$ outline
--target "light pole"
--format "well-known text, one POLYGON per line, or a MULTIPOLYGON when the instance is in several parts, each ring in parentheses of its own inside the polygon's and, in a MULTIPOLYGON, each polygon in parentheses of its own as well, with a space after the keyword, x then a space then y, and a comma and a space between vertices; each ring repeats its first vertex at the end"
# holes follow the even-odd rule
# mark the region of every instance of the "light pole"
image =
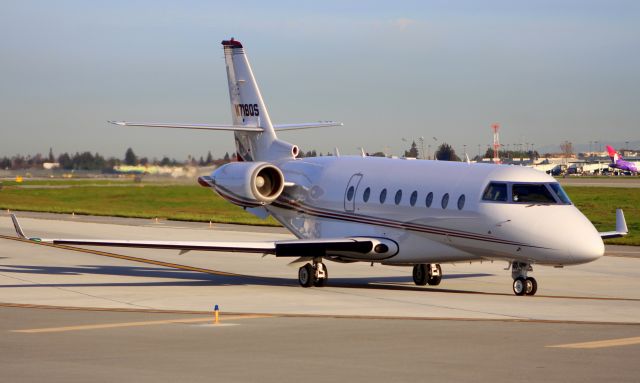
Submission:
POLYGON ((531 143, 531 149, 532 157, 533 159, 537 158, 535 156, 534 143, 531 143))
POLYGON ((421 151, 420 153, 423 160, 427 158, 425 158, 424 145, 424 137, 422 136, 420 136, 419 139, 421 146, 421 151))

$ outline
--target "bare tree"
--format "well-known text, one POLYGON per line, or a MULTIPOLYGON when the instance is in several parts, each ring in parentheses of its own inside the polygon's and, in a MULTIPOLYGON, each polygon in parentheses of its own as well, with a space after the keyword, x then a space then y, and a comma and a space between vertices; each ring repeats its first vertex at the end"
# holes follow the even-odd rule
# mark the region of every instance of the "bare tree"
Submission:
POLYGON ((565 158, 569 158, 573 156, 573 152, 574 152, 572 143, 568 141, 564 141, 564 142, 560 144, 561 151, 563 155, 565 158))

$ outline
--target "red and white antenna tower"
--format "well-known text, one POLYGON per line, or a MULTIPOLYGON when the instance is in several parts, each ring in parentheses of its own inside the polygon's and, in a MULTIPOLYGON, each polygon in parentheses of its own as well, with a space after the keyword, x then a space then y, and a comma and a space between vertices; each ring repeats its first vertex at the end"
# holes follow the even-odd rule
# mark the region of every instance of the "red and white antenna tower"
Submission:
POLYGON ((497 163, 498 164, 502 162, 500 162, 499 151, 500 146, 499 139, 499 134, 498 132, 500 127, 498 123, 494 123, 491 128, 492 128, 493 132, 493 163, 497 163))

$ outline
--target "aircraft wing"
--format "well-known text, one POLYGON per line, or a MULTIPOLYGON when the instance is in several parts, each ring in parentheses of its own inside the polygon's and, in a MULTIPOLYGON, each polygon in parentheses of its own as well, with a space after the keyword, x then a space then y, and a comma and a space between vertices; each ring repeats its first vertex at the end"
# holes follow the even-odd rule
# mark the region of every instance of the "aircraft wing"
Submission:
POLYGON ((625 218, 622 209, 616 209, 616 227, 615 231, 603 232, 599 233, 602 239, 606 239, 622 237, 628 234, 628 230, 625 218))
POLYGON ((368 260, 380 260, 394 256, 399 251, 396 242, 385 238, 363 237, 333 238, 328 239, 294 240, 251 242, 201 241, 159 241, 137 240, 83 239, 52 239, 32 237, 27 237, 20 225, 16 216, 10 214, 17 234, 20 238, 38 242, 50 243, 60 245, 121 247, 181 250, 181 253, 193 250, 224 252, 234 252, 268 254, 272 254, 278 257, 322 257, 328 255, 346 256, 352 258, 360 258, 368 260))

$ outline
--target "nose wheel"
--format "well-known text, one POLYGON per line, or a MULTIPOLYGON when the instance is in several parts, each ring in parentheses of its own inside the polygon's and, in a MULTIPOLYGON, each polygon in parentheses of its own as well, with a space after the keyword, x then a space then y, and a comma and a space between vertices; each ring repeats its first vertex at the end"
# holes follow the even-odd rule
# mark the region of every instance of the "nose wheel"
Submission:
POLYGON ((537 282, 535 278, 526 276, 528 272, 533 270, 531 264, 518 262, 513 262, 511 268, 512 266, 513 288, 514 294, 518 296, 528 295, 532 296, 536 294, 537 290, 537 282))
POLYGON ((328 279, 328 271, 326 265, 320 261, 312 263, 314 264, 308 263, 303 266, 299 268, 298 278, 299 284, 303 287, 310 287, 312 286, 321 287, 325 286, 328 279))

